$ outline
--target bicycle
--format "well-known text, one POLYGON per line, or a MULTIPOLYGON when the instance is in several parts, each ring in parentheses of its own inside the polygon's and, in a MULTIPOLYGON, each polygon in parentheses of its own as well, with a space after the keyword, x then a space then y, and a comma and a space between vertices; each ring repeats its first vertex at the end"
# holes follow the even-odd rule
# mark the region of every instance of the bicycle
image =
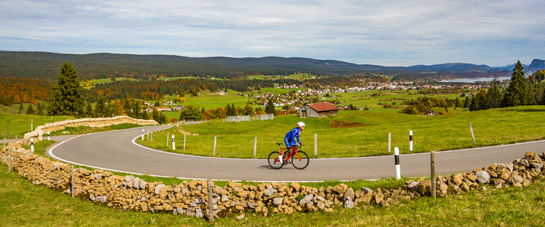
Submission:
MULTIPOLYGON (((283 143, 275 143, 280 147, 280 152, 276 151, 271 152, 268 157, 268 162, 271 168, 275 169, 279 169, 286 165, 290 162, 297 169, 305 169, 309 163, 309 159, 307 154, 303 151, 298 151, 296 146, 291 146, 291 151, 287 148, 282 148, 281 145, 283 143), (280 154, 283 154, 283 162, 280 162, 280 154)), ((300 147, 303 145, 299 146, 300 147)))

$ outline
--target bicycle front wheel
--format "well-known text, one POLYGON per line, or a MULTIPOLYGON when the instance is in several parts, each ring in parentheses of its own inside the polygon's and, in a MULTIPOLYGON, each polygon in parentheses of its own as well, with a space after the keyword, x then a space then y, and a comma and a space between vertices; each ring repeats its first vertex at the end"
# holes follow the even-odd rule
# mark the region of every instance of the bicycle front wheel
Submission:
POLYGON ((278 169, 282 168, 283 165, 279 159, 280 152, 274 151, 273 152, 272 151, 268 157, 268 162, 269 166, 273 169, 278 169))
POLYGON ((292 165, 297 169, 304 169, 308 166, 309 162, 309 159, 307 154, 303 151, 297 151, 297 154, 294 154, 293 158, 292 156, 292 165))

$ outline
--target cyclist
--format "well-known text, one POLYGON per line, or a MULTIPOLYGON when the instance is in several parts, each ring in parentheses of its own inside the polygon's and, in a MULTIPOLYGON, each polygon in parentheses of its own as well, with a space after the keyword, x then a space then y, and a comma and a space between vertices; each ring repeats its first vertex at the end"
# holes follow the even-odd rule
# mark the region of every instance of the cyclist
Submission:
MULTIPOLYGON (((305 126, 305 123, 303 122, 298 122, 297 125, 297 127, 289 131, 286 135, 284 141, 287 148, 288 148, 287 153, 288 155, 291 150, 291 147, 294 146, 298 146, 303 143, 301 143, 299 137, 300 133, 304 130, 305 126), (297 139, 297 143, 296 141, 295 139, 297 139)), ((282 165, 283 163, 283 158, 281 153, 280 157, 280 161, 282 165)))

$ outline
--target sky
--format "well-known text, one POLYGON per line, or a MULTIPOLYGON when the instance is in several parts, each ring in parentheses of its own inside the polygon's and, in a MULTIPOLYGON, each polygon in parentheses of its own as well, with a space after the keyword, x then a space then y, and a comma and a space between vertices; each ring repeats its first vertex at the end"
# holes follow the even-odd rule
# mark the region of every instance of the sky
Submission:
POLYGON ((485 1, 397 0, 322 0, 275 1, 211 0, 190 1, 180 0, 165 1, 117 0, 104 1, 80 0, 0 0, 0 51, 40 51, 77 54, 98 53, 159 54, 198 57, 224 56, 231 57, 263 57, 267 56, 296 57, 346 61, 352 63, 391 66, 427 65, 456 62, 502 66, 513 64, 518 60, 527 65, 535 58, 545 59, 545 4, 540 0, 509 1, 499 0, 485 1))

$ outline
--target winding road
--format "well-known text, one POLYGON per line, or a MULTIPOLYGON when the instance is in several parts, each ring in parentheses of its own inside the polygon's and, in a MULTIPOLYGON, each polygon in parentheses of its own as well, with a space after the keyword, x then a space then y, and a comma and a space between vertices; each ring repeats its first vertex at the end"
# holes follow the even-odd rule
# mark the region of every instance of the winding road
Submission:
MULTIPOLYGON (((145 147, 135 143, 134 140, 141 135, 143 128, 152 131, 159 130, 161 126, 151 126, 122 130, 105 132, 69 137, 59 138, 63 141, 47 150, 47 155, 61 161, 74 164, 113 171, 135 174, 145 174, 153 176, 164 176, 188 179, 240 180, 266 182, 271 181, 297 181, 302 182, 336 180, 349 180, 390 178, 395 176, 394 156, 327 159, 311 159, 308 167, 303 170, 298 170, 289 165, 279 170, 274 170, 269 167, 266 159, 233 159, 193 156, 160 151, 145 147)), ((526 151, 534 151, 539 154, 545 151, 545 141, 530 142, 490 147, 436 152, 436 174, 450 174, 463 171, 469 171, 495 163, 508 163, 518 158, 523 158, 526 151)), ((430 175, 430 153, 400 155, 401 172, 402 176, 417 177, 430 175)))

